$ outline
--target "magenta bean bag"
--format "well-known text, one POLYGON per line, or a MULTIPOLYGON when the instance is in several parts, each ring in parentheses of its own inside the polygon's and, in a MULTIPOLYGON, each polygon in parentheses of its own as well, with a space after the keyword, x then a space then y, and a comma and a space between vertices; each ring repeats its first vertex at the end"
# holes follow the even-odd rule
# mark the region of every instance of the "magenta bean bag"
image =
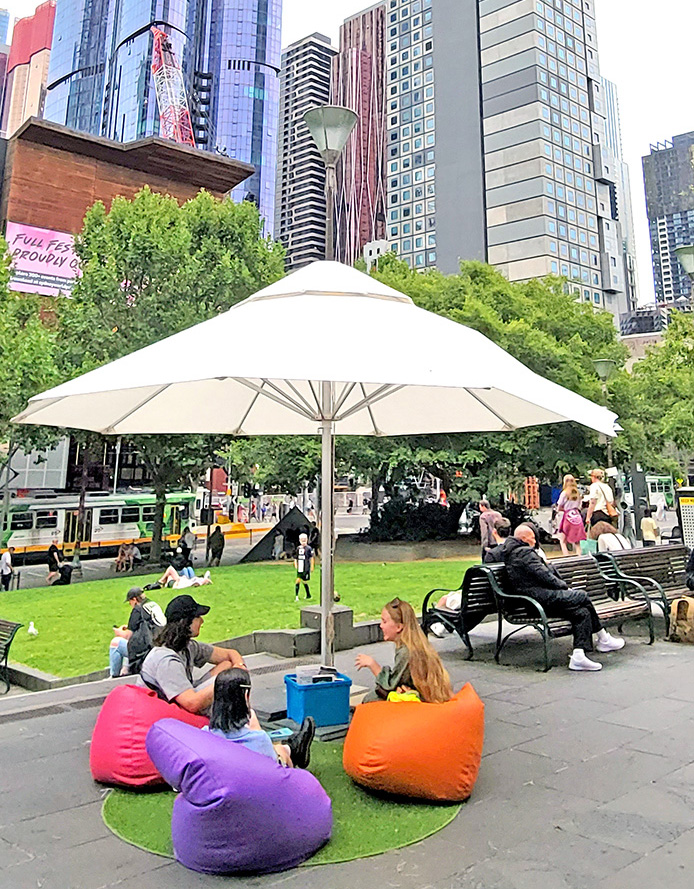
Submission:
POLYGON ((208 717, 188 713, 176 704, 159 699, 156 693, 148 688, 134 685, 119 685, 110 692, 104 701, 93 731, 90 749, 90 768, 95 781, 129 787, 141 787, 165 784, 164 780, 148 755, 145 746, 146 733, 156 721, 166 718, 173 718, 198 727, 208 725, 208 717))
POLYGON ((167 782, 180 791, 174 803, 171 828, 175 857, 181 864, 195 871, 214 874, 275 872, 294 867, 312 855, 330 839, 332 827, 331 802, 316 778, 305 770, 285 768, 270 758, 214 734, 166 718, 149 729, 146 742, 149 755, 167 782))

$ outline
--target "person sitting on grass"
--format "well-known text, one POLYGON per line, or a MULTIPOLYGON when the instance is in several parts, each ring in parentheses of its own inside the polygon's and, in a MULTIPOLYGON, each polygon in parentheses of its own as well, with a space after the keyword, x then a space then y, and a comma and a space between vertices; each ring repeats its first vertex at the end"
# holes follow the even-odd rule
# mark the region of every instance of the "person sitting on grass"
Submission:
POLYGON ((126 594, 125 602, 131 606, 131 612, 127 625, 114 626, 114 637, 110 643, 109 654, 110 676, 114 678, 127 673, 134 674, 139 673, 142 663, 152 647, 154 634, 167 623, 164 614, 158 603, 149 600, 141 588, 133 587, 126 594))
POLYGON ((309 716, 304 719, 300 729, 287 739, 286 743, 274 744, 267 733, 262 730, 256 715, 250 705, 251 678, 249 672, 242 668, 232 668, 218 675, 214 682, 214 697, 210 718, 209 731, 258 753, 280 761, 284 766, 306 769, 310 761, 310 749, 315 733, 315 720, 309 716))
POLYGON ((203 623, 203 617, 211 609, 196 602, 192 596, 186 594, 175 597, 168 605, 165 612, 167 623, 154 638, 153 647, 143 662, 140 677, 143 684, 156 691, 160 698, 170 703, 174 702, 191 713, 208 713, 213 701, 214 689, 213 679, 220 673, 233 667, 246 667, 238 651, 196 641, 203 623), (213 668, 201 676, 194 676, 193 668, 202 668, 207 664, 214 664, 213 668))
POLYGON ((371 655, 358 654, 355 662, 358 669, 369 668, 376 678, 375 690, 366 695, 364 702, 387 699, 391 692, 416 691, 422 701, 433 703, 445 702, 451 699, 452 693, 450 679, 439 657, 421 630, 412 606, 406 601, 395 598, 382 609, 380 626, 384 641, 396 643, 394 667, 381 667, 371 655))
POLYGON ((195 576, 191 569, 192 576, 187 573, 179 573, 173 566, 169 566, 161 577, 157 582, 160 587, 166 586, 177 590, 208 585, 212 583, 209 570, 205 572, 205 574, 202 578, 195 576))

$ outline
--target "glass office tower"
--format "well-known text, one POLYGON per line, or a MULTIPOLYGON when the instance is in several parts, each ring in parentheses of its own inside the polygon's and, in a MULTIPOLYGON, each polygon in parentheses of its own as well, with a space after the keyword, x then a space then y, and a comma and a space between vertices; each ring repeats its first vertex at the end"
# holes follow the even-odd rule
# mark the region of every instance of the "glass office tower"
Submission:
POLYGON ((276 165, 281 25, 281 0, 83 0, 58 0, 44 117, 79 130, 121 141, 130 141, 159 133, 159 115, 151 70, 152 44, 151 25, 155 25, 168 34, 183 71, 197 145, 202 149, 219 152, 256 166, 256 173, 233 193, 236 199, 251 199, 258 203, 270 234, 274 218, 274 178, 276 165))

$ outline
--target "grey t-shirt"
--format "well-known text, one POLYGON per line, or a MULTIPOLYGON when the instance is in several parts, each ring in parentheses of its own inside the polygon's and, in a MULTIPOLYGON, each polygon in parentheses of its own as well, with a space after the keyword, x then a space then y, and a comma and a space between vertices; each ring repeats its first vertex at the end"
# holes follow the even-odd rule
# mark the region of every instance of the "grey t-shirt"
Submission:
POLYGON ((200 667, 209 662, 213 652, 213 645, 190 640, 186 650, 180 653, 165 647, 155 646, 146 657, 141 668, 141 678, 147 685, 156 689, 161 697, 169 702, 185 691, 194 689, 205 681, 207 677, 203 677, 197 682, 193 680, 193 667, 200 667))

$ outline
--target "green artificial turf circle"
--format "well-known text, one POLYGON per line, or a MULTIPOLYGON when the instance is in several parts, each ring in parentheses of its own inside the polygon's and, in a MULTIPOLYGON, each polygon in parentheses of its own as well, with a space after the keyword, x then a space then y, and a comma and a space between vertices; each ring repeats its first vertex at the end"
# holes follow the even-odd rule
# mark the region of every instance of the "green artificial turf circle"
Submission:
MULTIPOLYGON (((304 865, 333 864, 376 855, 420 841, 442 829, 454 819, 461 808, 460 804, 438 804, 382 797, 371 794, 354 784, 342 769, 342 745, 317 742, 313 745, 310 770, 317 778, 333 802, 333 838, 304 865)), ((108 828, 123 840, 144 850, 167 857, 174 857, 170 829, 171 816, 175 795, 172 791, 150 792, 137 792, 115 789, 106 797, 103 807, 103 819, 108 828)))

